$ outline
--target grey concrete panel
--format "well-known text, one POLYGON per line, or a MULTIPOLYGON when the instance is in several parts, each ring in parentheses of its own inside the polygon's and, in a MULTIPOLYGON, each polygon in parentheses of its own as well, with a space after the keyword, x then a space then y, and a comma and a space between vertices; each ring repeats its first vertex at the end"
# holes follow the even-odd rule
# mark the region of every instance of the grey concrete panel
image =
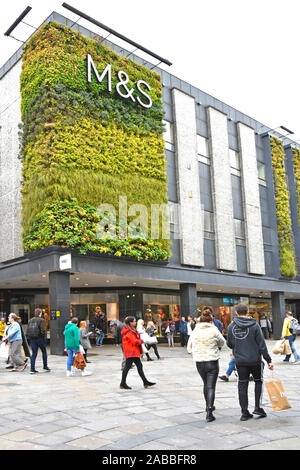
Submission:
POLYGON ((230 166, 229 155, 227 123, 227 116, 210 106, 207 110, 208 114, 209 130, 209 139, 211 159, 212 177, 212 189, 214 204, 214 213, 216 250, 217 268, 226 270, 237 271, 237 266, 234 225, 233 216, 233 207, 230 166))
POLYGON ((177 178, 178 190, 177 192, 180 205, 181 241, 181 250, 182 264, 198 266, 204 266, 203 237, 203 230, 202 213, 200 199, 200 186, 198 168, 198 163, 196 141, 196 129, 195 106, 194 98, 176 89, 173 89, 174 116, 175 118, 175 139, 177 178))
POLYGON ((262 225, 260 203, 257 165, 255 139, 254 130, 241 123, 237 123, 238 131, 240 151, 243 199, 244 203, 245 229, 246 242, 248 266, 248 272, 252 274, 265 274, 264 251, 263 244, 262 225))

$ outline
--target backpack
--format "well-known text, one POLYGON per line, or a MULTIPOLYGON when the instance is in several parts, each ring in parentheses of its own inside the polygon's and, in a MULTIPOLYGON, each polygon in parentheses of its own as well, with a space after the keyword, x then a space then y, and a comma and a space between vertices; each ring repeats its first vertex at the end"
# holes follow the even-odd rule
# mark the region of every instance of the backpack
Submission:
POLYGON ((176 328, 175 324, 174 323, 170 323, 169 326, 169 328, 170 332, 174 332, 176 328))
POLYGON ((41 335, 39 325, 37 321, 31 320, 28 325, 26 333, 26 336, 30 339, 38 339, 41 335))
POLYGON ((300 325, 297 319, 295 318, 291 318, 290 323, 290 328, 289 328, 292 333, 292 334, 296 334, 296 335, 300 334, 300 325))

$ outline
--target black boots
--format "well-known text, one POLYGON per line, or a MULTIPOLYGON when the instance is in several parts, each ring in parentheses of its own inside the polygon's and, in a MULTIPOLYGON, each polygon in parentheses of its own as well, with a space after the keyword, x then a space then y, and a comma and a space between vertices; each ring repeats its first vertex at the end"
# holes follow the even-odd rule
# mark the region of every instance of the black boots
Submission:
POLYGON ((213 414, 213 408, 215 407, 210 407, 212 408, 207 408, 206 420, 207 422, 211 422, 215 420, 216 419, 214 415, 213 414))
POLYGON ((120 384, 120 389, 132 390, 130 389, 133 389, 126 384, 120 384))
POLYGON ((148 387, 156 385, 156 383, 153 383, 148 381, 144 383, 144 388, 148 388, 148 387))

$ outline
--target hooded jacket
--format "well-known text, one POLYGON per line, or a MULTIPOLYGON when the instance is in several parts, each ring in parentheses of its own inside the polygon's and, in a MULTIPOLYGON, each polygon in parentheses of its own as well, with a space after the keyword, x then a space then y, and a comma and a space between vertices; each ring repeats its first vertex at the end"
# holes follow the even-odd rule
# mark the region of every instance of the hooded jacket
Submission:
POLYGON ((199 362, 214 361, 219 359, 220 355, 220 348, 225 344, 225 340, 219 330, 213 324, 205 322, 200 322, 202 323, 197 323, 195 327, 190 336, 187 347, 187 352, 192 354, 194 362, 199 362))
POLYGON ((142 353, 141 345, 143 344, 143 340, 140 337, 140 335, 138 331, 134 329, 132 329, 127 325, 122 329, 121 333, 123 337, 122 343, 123 345, 123 349, 124 355, 126 359, 132 357, 140 357, 142 353))
POLYGON ((233 355, 237 365, 253 365, 260 364, 262 360, 262 356, 268 364, 272 362, 271 358, 268 352, 264 337, 261 328, 254 318, 248 317, 240 317, 236 316, 228 327, 227 334, 227 346, 233 350, 233 355))
POLYGON ((65 336, 65 343, 66 349, 75 349, 79 351, 80 349, 80 335, 79 328, 73 323, 68 323, 65 327, 65 332, 64 330, 65 336))

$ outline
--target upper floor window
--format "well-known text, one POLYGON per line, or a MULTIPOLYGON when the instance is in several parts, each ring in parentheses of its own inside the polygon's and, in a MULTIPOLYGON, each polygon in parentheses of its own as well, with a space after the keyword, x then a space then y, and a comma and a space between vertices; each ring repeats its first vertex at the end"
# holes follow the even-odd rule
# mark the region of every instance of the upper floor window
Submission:
POLYGON ((266 181, 265 164, 263 163, 258 161, 257 163, 258 175, 259 184, 266 186, 266 181))
POLYGON ((208 140, 204 137, 201 136, 197 134, 197 149, 198 161, 200 161, 209 165, 210 163, 210 159, 209 161, 210 156, 209 155, 208 140))
POLYGON ((167 150, 174 151, 174 127, 172 123, 168 121, 163 121, 164 127, 165 125, 165 130, 163 134, 163 135, 165 142, 165 147, 167 150))
POLYGON ((213 213, 208 211, 204 211, 204 238, 209 239, 213 239, 215 238, 214 231, 214 215, 213 213))
POLYGON ((240 158, 239 153, 231 149, 229 149, 229 157, 230 161, 231 173, 237 176, 240 176, 240 158))

